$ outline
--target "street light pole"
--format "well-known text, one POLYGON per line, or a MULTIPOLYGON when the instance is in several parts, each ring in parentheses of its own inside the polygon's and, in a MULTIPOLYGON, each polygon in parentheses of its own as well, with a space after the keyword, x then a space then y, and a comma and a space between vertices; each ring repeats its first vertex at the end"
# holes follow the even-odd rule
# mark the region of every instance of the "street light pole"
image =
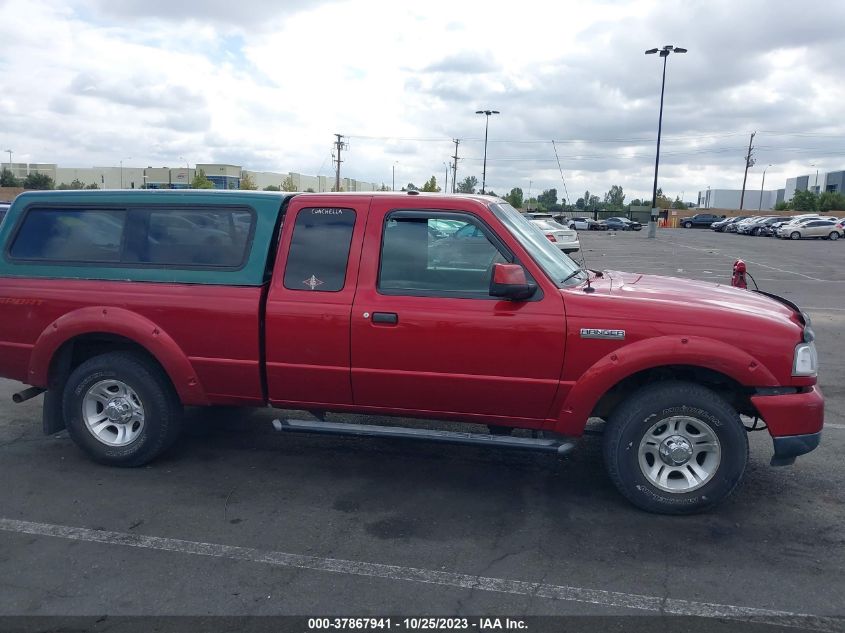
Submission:
POLYGON ((765 167, 763 171, 761 188, 760 193, 760 198, 758 206, 758 212, 760 212, 762 204, 762 199, 764 188, 766 174, 767 168, 774 165, 770 164, 765 167))
POLYGON ((818 193, 817 188, 818 190, 818 175, 819 171, 817 166, 815 164, 811 164, 811 167, 816 167, 816 172, 815 176, 814 189, 813 193, 818 193))
POLYGON ((185 183, 187 188, 191 188, 189 163, 187 159, 181 156, 180 155, 179 159, 185 161, 186 165, 186 183, 185 183))
POLYGON ((9 169, 10 175, 12 172, 12 157, 13 151, 10 149, 5 150, 9 155, 9 169))
POLYGON ((395 167, 397 163, 398 165, 398 161, 394 161, 394 162, 392 166, 392 184, 391 191, 395 191, 395 167))
POLYGON ((668 56, 672 53, 686 53, 687 49, 670 45, 666 45, 660 49, 655 48, 645 51, 646 55, 658 53, 664 59, 662 78, 660 104, 657 143, 655 165, 651 216, 649 227, 648 238, 656 238, 656 228, 658 216, 657 201, 657 189, 660 149, 660 145, 662 130, 662 121, 665 87, 666 67, 668 56))
POLYGON ((491 110, 480 110, 475 112, 478 114, 484 114, 486 118, 485 125, 485 132, 484 155, 483 168, 482 189, 481 194, 484 195, 486 187, 486 169, 487 147, 488 136, 489 120, 490 115, 500 113, 499 111, 491 110))
POLYGON ((442 164, 446 167, 445 175, 445 179, 444 184, 443 191, 446 192, 448 191, 448 176, 450 167, 448 163, 442 160, 442 164))

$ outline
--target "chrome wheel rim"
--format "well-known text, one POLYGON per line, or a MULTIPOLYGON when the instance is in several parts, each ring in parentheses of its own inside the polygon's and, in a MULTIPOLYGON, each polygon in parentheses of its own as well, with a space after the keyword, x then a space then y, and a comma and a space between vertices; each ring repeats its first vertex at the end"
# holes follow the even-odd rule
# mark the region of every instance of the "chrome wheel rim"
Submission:
POLYGON ((82 416, 88 430, 98 441, 109 446, 125 446, 136 440, 144 428, 144 407, 137 393, 128 385, 122 381, 110 379, 97 382, 89 388, 82 401, 82 416))
POLYGON ((638 458, 641 471, 649 482, 661 490, 677 494, 691 492, 701 487, 710 481, 718 470, 721 460, 721 446, 719 440, 711 426, 700 419, 688 416, 670 416, 652 425, 644 435, 639 445, 638 458))

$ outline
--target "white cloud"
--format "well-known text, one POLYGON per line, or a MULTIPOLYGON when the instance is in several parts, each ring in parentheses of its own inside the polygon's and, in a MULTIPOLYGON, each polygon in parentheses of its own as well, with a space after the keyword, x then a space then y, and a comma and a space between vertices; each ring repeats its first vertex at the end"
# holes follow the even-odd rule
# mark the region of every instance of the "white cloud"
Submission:
MULTIPOLYGON (((242 164, 250 169, 331 173, 330 146, 335 132, 352 136, 343 167, 344 175, 388 184, 396 160, 397 184, 443 177, 443 164, 454 151, 451 138, 463 138, 459 175, 480 175, 484 120, 473 113, 481 107, 502 110, 490 123, 488 187, 500 193, 513 186, 563 189, 551 143, 503 142, 583 139, 557 144, 571 198, 622 184, 631 199, 650 193, 660 80, 660 59, 642 54, 645 48, 671 42, 689 47, 690 53, 669 59, 660 186, 668 193, 692 199, 697 188, 740 186, 746 133, 758 129, 759 164, 774 163, 766 178, 774 186, 815 163, 825 170, 845 166, 841 110, 845 89, 838 75, 845 48, 839 27, 845 20, 845 6, 834 0, 798 6, 788 0, 692 3, 525 0, 517 6, 438 0, 417 6, 383 0, 314 3, 255 0, 237 5, 214 0, 202 6, 158 0, 8 0, 0 4, 0 145, 14 149, 16 159, 76 166, 115 163, 130 156, 137 165, 216 161, 242 164)), ((760 169, 748 176, 753 187, 760 169)))

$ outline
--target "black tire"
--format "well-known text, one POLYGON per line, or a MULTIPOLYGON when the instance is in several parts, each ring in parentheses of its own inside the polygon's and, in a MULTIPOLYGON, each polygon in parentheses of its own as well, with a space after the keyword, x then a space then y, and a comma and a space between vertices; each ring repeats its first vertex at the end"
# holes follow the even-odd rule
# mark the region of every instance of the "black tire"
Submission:
POLYGON ((829 234, 829 239, 834 241, 839 239, 839 233, 835 231, 834 231, 829 234))
POLYGON ((628 398, 610 416, 603 437, 605 462, 610 478, 621 493, 634 505, 649 512, 677 515, 702 512, 725 500, 738 486, 744 474, 748 459, 748 442, 746 432, 737 413, 725 400, 709 389, 692 383, 670 381, 646 387, 628 398), (721 451, 719 462, 709 479, 699 487, 686 492, 668 492, 656 486, 647 478, 640 465, 640 444, 647 432, 659 421, 674 415, 688 417, 707 424, 718 439, 721 451))
POLYGON ((799 232, 795 231, 791 233, 789 237, 793 240, 798 240, 801 238, 801 234, 799 232))
POLYGON ((96 462, 113 466, 136 467, 150 462, 171 446, 180 434, 182 423, 182 406, 167 376, 153 363, 139 355, 128 352, 110 352, 90 359, 79 365, 70 375, 64 389, 63 409, 66 426, 70 436, 80 449, 96 462), (116 380, 126 384, 136 393, 144 411, 144 423, 136 438, 122 446, 111 446, 97 439, 84 420, 83 402, 89 390, 99 381, 116 380))
POLYGON ((689 222, 684 223, 684 228, 691 229, 693 226, 693 224, 689 222))

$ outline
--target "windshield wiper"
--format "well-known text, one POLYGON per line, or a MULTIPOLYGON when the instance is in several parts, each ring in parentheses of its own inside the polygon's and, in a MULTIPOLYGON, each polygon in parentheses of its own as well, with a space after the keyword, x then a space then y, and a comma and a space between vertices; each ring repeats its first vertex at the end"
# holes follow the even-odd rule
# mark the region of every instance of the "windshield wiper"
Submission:
POLYGON ((578 268, 565 277, 560 283, 564 283, 568 281, 577 275, 578 273, 583 272, 587 273, 586 269, 578 268))

